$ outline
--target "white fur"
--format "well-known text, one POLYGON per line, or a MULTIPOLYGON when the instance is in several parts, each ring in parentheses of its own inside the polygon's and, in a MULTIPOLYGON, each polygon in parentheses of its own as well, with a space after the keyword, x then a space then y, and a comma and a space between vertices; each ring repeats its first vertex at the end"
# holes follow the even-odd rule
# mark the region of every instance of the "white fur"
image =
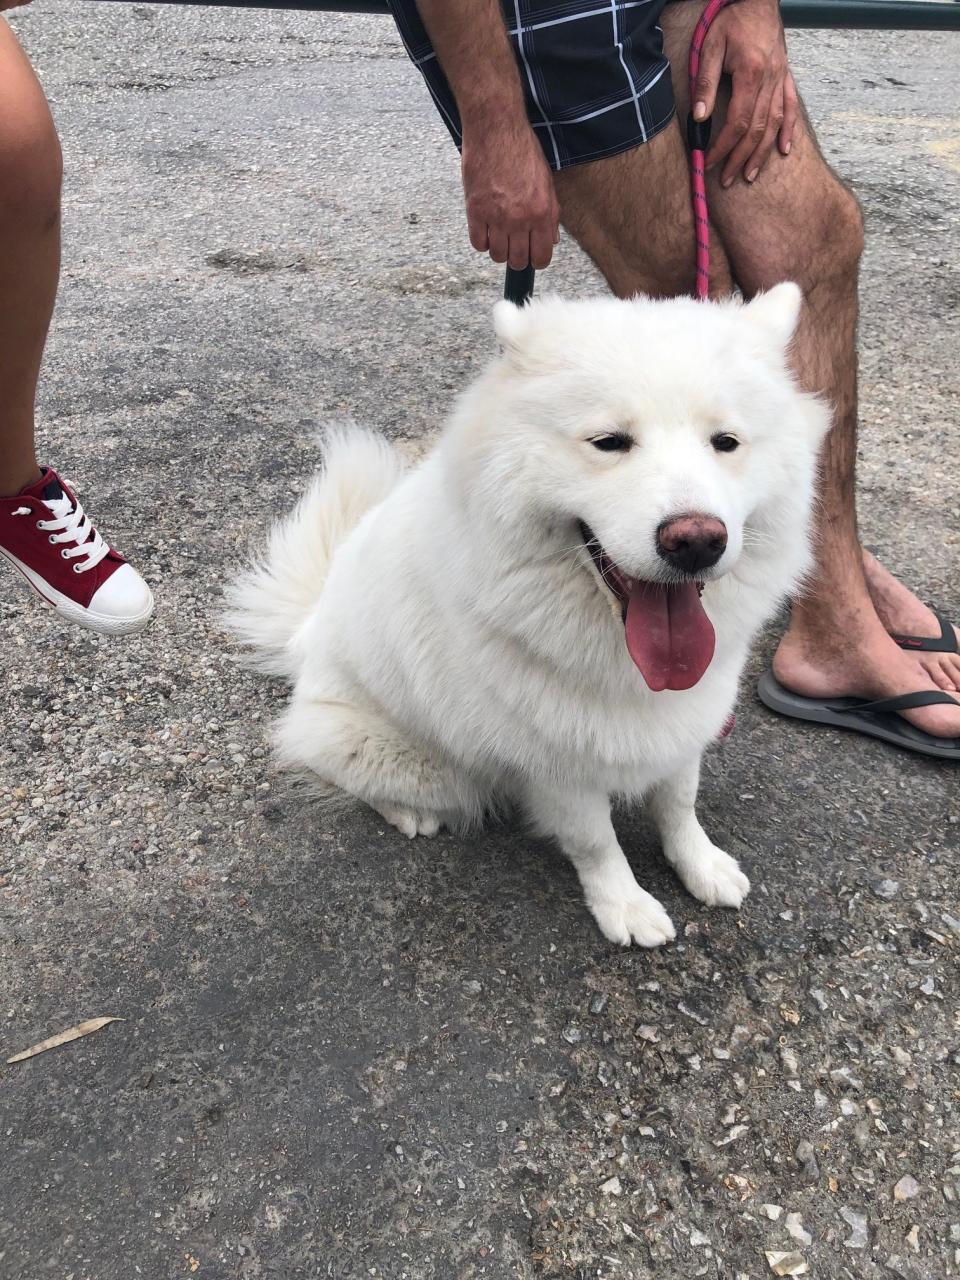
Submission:
POLYGON ((291 678, 294 693, 275 733, 279 758, 363 799, 407 835, 433 834, 442 823, 460 828, 500 801, 517 801, 540 831, 555 837, 578 871, 588 904, 605 936, 622 944, 658 945, 674 935, 661 905, 638 886, 609 820, 611 796, 647 797, 667 857, 690 892, 706 903, 738 907, 750 885, 735 861, 711 843, 694 814, 700 758, 731 712, 751 638, 807 569, 816 454, 829 418, 822 404, 798 391, 787 370, 786 351, 800 308, 799 289, 785 284, 747 305, 603 300, 570 303, 547 299, 521 310, 500 303, 495 322, 506 353, 465 393, 435 450, 406 476, 385 445, 360 430, 340 435, 328 448, 325 469, 299 507, 274 530, 266 560, 242 579, 233 593, 234 626, 269 668, 291 678), (716 655, 702 680, 689 691, 651 693, 627 652, 618 606, 597 578, 577 525, 584 519, 623 571, 637 578, 663 579, 664 565, 655 552, 656 529, 665 518, 686 511, 704 511, 726 522, 728 549, 707 578, 702 602, 716 630, 716 655), (600 453, 588 439, 619 426, 638 441, 629 453, 600 453), (718 431, 733 432, 743 443, 735 453, 716 453, 709 441, 718 431))
POLYGON ((265 671, 295 679, 302 661, 297 652, 296 637, 316 604, 334 552, 367 512, 383 500, 395 486, 403 472, 403 463, 386 441, 355 429, 342 427, 329 431, 322 442, 324 466, 294 510, 272 529, 266 553, 233 582, 227 594, 231 607, 225 616, 225 622, 253 652, 256 665, 265 671))

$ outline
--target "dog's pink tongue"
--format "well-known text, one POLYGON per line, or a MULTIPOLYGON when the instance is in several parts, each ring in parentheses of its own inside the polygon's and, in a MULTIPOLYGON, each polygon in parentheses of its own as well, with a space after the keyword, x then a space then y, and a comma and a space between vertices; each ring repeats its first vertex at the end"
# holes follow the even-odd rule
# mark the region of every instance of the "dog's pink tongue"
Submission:
POLYGON ((625 620, 626 641, 629 653, 651 690, 685 690, 695 685, 702 677, 712 659, 715 646, 714 629, 700 602, 698 590, 694 582, 669 587, 649 582, 637 582, 630 593, 625 620))

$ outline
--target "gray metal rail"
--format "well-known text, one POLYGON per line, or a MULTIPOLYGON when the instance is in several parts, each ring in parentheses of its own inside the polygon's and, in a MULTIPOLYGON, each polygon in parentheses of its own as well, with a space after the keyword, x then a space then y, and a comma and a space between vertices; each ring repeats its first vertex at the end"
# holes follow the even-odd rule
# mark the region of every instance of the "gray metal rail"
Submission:
MULTIPOLYGON (((814 29, 889 29, 941 31, 960 31, 960 0, 781 0, 781 11, 786 27, 814 29)), ((222 7, 317 11, 333 11, 349 13, 388 13, 386 0, 153 0, 159 3, 204 5, 222 7)))

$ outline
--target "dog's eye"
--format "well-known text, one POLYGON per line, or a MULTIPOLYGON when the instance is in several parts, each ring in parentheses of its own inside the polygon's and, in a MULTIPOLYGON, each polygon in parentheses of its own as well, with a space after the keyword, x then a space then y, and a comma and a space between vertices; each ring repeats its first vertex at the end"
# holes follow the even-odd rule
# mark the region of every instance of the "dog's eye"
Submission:
POLYGON ((596 449, 606 452, 627 452, 632 447, 633 441, 629 435, 623 432, 618 432, 594 437, 589 441, 596 449))
POLYGON ((739 447, 740 441, 734 436, 730 434, 721 432, 713 435, 711 439, 711 444, 716 451, 723 453, 729 453, 734 451, 739 447))

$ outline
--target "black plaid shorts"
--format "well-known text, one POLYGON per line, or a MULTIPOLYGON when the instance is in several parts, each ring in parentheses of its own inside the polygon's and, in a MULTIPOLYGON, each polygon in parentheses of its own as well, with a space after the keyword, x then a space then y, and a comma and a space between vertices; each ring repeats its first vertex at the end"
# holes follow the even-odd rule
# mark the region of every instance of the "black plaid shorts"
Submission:
MULTIPOLYGON (((669 124, 675 111, 669 63, 663 52, 659 20, 667 0, 500 0, 524 87, 528 117, 551 167, 556 170, 628 150, 649 140, 669 124)), ((442 117, 456 144, 461 145, 460 121, 456 103, 413 0, 390 0, 390 5, 409 56, 422 73, 442 117)))

